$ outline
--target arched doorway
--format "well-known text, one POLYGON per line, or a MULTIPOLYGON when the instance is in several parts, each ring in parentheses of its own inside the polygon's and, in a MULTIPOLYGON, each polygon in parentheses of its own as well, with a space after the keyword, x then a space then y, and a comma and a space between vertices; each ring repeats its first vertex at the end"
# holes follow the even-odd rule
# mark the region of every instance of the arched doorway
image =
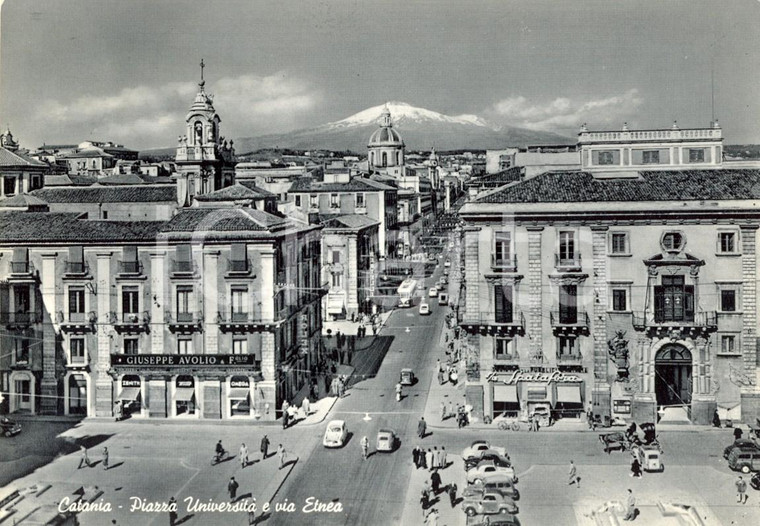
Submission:
POLYGON ((658 406, 667 406, 691 404, 691 397, 692 355, 688 349, 681 345, 675 344, 670 344, 661 348, 657 353, 655 359, 655 389, 658 406))
POLYGON ((71 374, 68 378, 67 384, 68 406, 68 414, 73 415, 86 415, 87 413, 88 400, 87 391, 87 378, 82 374, 71 374))

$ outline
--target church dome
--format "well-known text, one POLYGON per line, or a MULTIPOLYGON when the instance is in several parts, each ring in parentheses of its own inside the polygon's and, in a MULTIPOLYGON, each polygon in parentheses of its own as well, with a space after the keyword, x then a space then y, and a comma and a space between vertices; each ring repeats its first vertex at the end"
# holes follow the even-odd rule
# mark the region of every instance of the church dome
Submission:
POLYGON ((403 146, 403 141, 399 133, 391 127, 382 127, 375 131, 371 136, 369 140, 369 146, 403 146))

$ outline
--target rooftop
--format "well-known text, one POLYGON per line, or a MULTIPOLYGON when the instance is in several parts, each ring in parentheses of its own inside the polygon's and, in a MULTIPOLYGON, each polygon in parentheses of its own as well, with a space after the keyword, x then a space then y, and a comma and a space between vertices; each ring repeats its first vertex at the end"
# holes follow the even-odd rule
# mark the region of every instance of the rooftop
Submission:
POLYGON ((29 193, 49 203, 92 203, 135 202, 176 202, 177 196, 175 185, 158 185, 151 185, 98 186, 78 187, 74 188, 66 187, 44 188, 29 193))
POLYGON ((13 152, 0 146, 0 168, 15 167, 33 167, 46 168, 49 166, 45 163, 34 159, 21 152, 13 152))
POLYGON ((349 214, 330 218, 323 223, 324 227, 330 229, 343 229, 360 230, 375 225, 379 225, 379 222, 373 220, 363 215, 349 214))
POLYGON ((196 208, 180 210, 162 229, 162 234, 171 239, 185 239, 195 237, 201 237, 206 240, 212 239, 257 238, 255 237, 267 238, 273 235, 283 235, 292 233, 299 230, 310 229, 315 227, 303 227, 291 220, 262 211, 249 208, 196 208))
POLYGON ((293 182, 289 192, 309 192, 313 193, 324 192, 340 193, 341 192, 360 192, 384 190, 391 190, 395 188, 379 182, 363 178, 357 177, 351 178, 347 183, 324 183, 317 181, 310 177, 302 177, 293 182))
POLYGON ((197 201, 228 201, 244 199, 262 199, 267 197, 274 196, 270 192, 260 189, 253 184, 244 184, 249 182, 235 184, 207 194, 194 196, 197 201))
POLYGON ((85 219, 83 214, 74 213, 27 212, 12 211, 8 212, 0 212, 0 243, 17 243, 25 245, 42 242, 69 242, 86 243, 150 241, 155 240, 156 235, 165 222, 159 221, 109 221, 85 219))

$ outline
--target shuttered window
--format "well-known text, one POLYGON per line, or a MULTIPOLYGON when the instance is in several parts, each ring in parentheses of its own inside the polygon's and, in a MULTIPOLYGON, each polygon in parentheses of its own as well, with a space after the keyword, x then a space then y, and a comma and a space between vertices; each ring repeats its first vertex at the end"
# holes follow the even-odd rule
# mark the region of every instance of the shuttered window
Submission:
POLYGON ((577 323, 577 285, 561 285, 559 293, 559 316, 561 324, 573 324, 577 323))
POLYGON ((494 285, 494 295, 495 321, 498 323, 511 323, 513 319, 512 312, 512 286, 494 285))

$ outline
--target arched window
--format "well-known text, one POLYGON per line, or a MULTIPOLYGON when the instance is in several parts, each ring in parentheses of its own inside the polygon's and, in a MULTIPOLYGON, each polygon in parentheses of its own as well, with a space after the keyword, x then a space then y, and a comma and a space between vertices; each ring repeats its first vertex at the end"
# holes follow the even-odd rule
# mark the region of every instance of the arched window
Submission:
POLYGON ((385 167, 386 165, 387 167, 387 152, 383 152, 382 155, 382 161, 381 166, 385 167))
POLYGON ((396 156, 396 165, 401 165, 401 152, 399 151, 396 156))
POLYGON ((375 165, 375 154, 374 152, 370 152, 370 165, 373 166, 375 165))

